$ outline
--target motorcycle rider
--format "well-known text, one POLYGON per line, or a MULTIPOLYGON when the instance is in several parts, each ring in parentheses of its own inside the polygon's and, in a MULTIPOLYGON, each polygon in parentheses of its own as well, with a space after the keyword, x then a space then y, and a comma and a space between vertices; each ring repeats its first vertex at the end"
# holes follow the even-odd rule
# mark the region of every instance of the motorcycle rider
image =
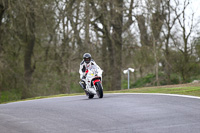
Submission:
POLYGON ((88 69, 91 65, 93 65, 97 66, 98 69, 100 69, 100 68, 95 62, 92 58, 90 53, 86 53, 83 55, 83 59, 81 63, 80 64, 80 70, 79 68, 80 77, 81 81, 79 83, 84 90, 86 89, 86 84, 85 80, 87 75, 88 69))

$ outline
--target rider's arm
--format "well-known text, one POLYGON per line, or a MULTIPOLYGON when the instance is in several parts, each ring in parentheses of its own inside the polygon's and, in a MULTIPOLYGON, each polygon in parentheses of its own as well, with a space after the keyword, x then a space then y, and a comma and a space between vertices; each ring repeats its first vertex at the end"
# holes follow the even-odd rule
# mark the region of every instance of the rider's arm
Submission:
POLYGON ((101 68, 97 65, 95 61, 94 60, 92 61, 93 65, 97 66, 97 68, 101 70, 101 68))
POLYGON ((79 74, 80 72, 80 79, 82 79, 82 77, 83 77, 85 73, 84 67, 83 63, 84 64, 83 60, 80 65, 79 74))

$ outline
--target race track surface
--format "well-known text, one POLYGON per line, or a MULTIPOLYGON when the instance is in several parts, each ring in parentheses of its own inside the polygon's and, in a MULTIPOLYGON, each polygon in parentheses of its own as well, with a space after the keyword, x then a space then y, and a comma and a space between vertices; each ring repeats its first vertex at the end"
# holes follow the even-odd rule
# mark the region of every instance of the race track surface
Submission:
POLYGON ((143 94, 105 94, 103 99, 98 99, 96 95, 93 99, 89 99, 85 96, 62 97, 58 98, 52 98, 19 102, 9 103, 0 105, 0 133, 200 133, 200 99, 165 95, 143 94))

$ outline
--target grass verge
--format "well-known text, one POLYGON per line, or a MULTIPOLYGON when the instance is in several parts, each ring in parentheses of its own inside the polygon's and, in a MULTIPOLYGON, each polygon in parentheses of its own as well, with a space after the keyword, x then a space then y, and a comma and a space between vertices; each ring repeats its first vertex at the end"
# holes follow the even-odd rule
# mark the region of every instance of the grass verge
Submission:
POLYGON ((170 94, 174 94, 187 95, 196 96, 200 97, 200 83, 195 83, 197 84, 186 84, 174 85, 160 86, 152 87, 148 87, 138 88, 130 89, 115 91, 109 91, 106 93, 159 93, 170 94))
MULTIPOLYGON (((186 84, 172 85, 162 86, 150 87, 136 88, 123 90, 111 91, 104 91, 104 93, 159 93, 170 94, 174 94, 187 95, 196 96, 200 97, 200 83, 195 83, 197 84, 186 84)), ((18 101, 36 100, 35 99, 51 98, 55 97, 72 96, 83 95, 86 93, 75 93, 73 94, 62 94, 58 95, 44 96, 37 97, 21 100, 18 101)), ((5 103, 14 102, 18 102, 16 101, 11 101, 7 102, 3 102, 5 103)))

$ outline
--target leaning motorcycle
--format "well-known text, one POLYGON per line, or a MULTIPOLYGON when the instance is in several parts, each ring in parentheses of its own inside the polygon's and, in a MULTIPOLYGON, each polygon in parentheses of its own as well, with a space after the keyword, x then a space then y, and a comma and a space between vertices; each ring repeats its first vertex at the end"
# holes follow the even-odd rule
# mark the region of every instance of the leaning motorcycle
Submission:
POLYGON ((99 98, 103 98, 103 94, 102 79, 102 75, 103 71, 100 69, 96 67, 98 66, 92 65, 88 68, 88 70, 85 81, 86 85, 86 87, 85 92, 89 99, 91 99, 95 96, 93 95, 97 95, 99 98))

